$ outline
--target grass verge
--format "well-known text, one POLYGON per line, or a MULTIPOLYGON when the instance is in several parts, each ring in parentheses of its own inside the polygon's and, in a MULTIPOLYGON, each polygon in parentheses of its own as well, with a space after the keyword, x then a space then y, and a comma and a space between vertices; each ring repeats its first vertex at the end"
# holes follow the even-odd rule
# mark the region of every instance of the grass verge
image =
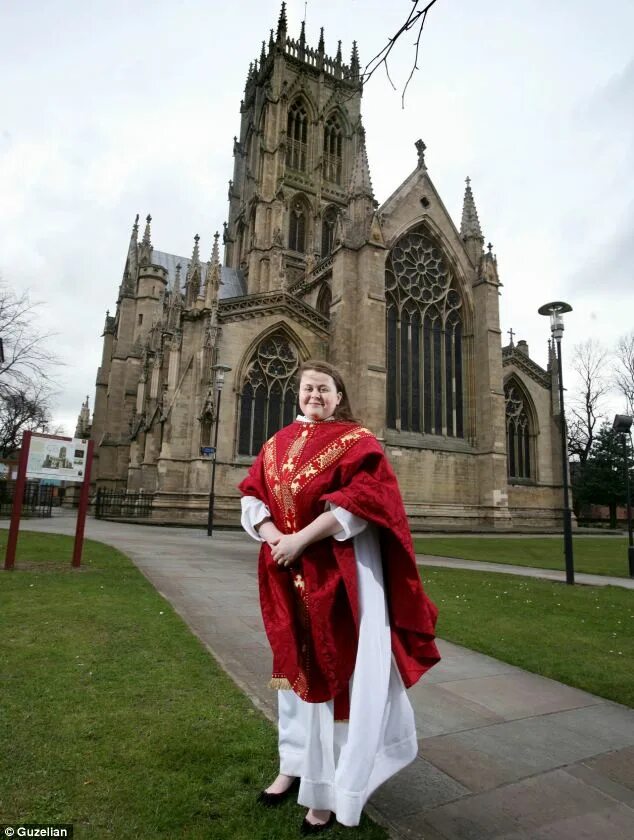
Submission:
MULTIPOLYGON (((480 561, 561 570, 565 569, 562 537, 517 538, 489 537, 452 537, 417 537, 414 541, 416 553, 480 561)), ((627 537, 610 537, 585 537, 573 538, 575 571, 595 574, 628 577, 627 537)))
POLYGON ((634 591, 616 587, 575 586, 496 573, 428 567, 421 573, 426 589, 439 608, 438 636, 492 656, 506 662, 624 704, 634 707, 634 591))
MULTIPOLYGON (((254 804, 255 794, 277 773, 277 742, 275 729, 231 682, 167 603, 123 554, 91 540, 85 543, 83 568, 71 571, 72 538, 24 532, 20 534, 16 570, 0 573, 0 822, 73 822, 76 838, 212 838, 216 840, 295 840, 304 810, 291 802, 269 812, 254 804)), ((330 837, 384 839, 387 833, 364 817, 359 829, 335 828, 330 837)), ((0 533, 0 550, 6 543, 6 532, 0 533)))

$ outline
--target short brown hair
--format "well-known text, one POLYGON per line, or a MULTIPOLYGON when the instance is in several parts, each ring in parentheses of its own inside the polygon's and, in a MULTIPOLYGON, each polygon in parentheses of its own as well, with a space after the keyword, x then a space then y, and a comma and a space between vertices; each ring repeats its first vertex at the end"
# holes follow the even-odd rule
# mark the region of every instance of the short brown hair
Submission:
POLYGON ((301 364, 298 371, 298 384, 304 372, 313 371, 320 372, 329 375, 334 381, 337 391, 342 393, 342 398, 333 415, 335 419, 356 423, 360 422, 354 417, 344 382, 341 373, 333 366, 327 362, 320 360, 309 359, 301 364))

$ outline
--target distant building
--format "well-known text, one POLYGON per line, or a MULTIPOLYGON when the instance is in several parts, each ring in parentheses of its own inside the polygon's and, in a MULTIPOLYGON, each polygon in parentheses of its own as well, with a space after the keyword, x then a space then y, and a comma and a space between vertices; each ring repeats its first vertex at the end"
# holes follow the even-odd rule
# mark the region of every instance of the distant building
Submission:
POLYGON ((141 241, 136 216, 114 313, 106 315, 91 434, 96 444, 94 476, 98 486, 156 493, 153 516, 205 521, 212 465, 200 449, 212 445, 215 420, 214 364, 230 365, 221 401, 216 487, 217 521, 237 524, 239 516, 237 485, 264 441, 296 415, 296 370, 306 357, 326 358, 340 368, 349 387, 354 411, 382 442, 397 473, 414 529, 499 529, 552 527, 560 520, 562 503, 556 367, 551 347, 546 369, 530 359, 525 342, 500 346, 498 262, 490 244, 487 249, 468 178, 460 227, 455 226, 429 176, 423 141, 416 141, 415 169, 380 206, 374 198, 360 113, 362 88, 356 43, 349 64, 343 64, 340 42, 335 57, 326 55, 323 31, 316 49, 307 45, 303 25, 298 39, 289 38, 284 5, 276 29, 248 72, 241 112, 240 136, 234 139, 234 173, 229 185, 229 214, 224 230, 224 265, 216 233, 208 262, 201 260, 197 234, 190 259, 160 251, 152 243, 149 215, 141 241))
POLYGON ((75 438, 83 440, 91 439, 91 428, 89 402, 89 396, 87 396, 85 401, 82 405, 78 418, 74 435, 75 438))

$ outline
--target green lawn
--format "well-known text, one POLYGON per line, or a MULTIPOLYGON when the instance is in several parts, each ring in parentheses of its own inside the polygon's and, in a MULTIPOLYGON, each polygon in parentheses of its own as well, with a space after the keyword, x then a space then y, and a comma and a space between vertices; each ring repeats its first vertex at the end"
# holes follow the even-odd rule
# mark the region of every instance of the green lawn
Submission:
MULTIPOLYGON (((417 537, 414 541, 416 553, 423 554, 550 569, 565 569, 562 537, 509 538, 499 537, 417 537)), ((574 563, 575 571, 623 577, 628 577, 627 537, 594 537, 584 536, 573 538, 574 563)))
MULTIPOLYGON (((304 811, 292 802, 269 812, 254 804, 255 794, 277 774, 277 741, 275 729, 223 673, 198 640, 125 556, 106 546, 87 540, 83 569, 70 570, 71 538, 22 532, 15 571, 0 573, 0 822, 73 822, 77 838, 212 838, 216 840, 295 840, 304 811)), ((328 835, 333 838, 387 838, 385 831, 364 818, 360 829, 338 829, 328 835)), ((7 531, 0 535, 3 556, 7 531)))
POLYGON ((440 610, 437 632, 440 637, 482 652, 509 663, 630 706, 634 706, 634 591, 615 587, 575 586, 503 574, 428 567, 423 569, 422 576, 427 591, 440 610))

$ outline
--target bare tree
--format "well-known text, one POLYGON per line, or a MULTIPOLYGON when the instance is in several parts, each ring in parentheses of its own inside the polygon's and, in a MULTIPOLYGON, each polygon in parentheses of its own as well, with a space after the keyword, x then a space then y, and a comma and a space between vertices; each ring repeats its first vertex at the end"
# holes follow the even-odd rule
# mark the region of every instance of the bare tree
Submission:
POLYGON ((60 361, 51 350, 49 345, 53 334, 41 332, 35 323, 38 305, 30 301, 28 293, 24 292, 18 295, 4 284, 0 284, 0 394, 17 393, 38 387, 42 382, 51 383, 53 369, 60 365, 60 361))
POLYGON ((626 401, 626 410, 629 415, 634 415, 634 330, 618 339, 615 352, 616 364, 616 369, 614 375, 614 384, 616 388, 624 397, 626 401))
POLYGON ((388 59, 398 40, 406 33, 412 30, 416 30, 416 39, 414 43, 415 51, 411 71, 402 91, 402 106, 404 107, 405 92, 415 72, 419 69, 418 64, 421 37, 428 12, 437 0, 428 0, 422 8, 420 0, 411 0, 412 7, 405 21, 394 35, 388 39, 387 43, 368 63, 365 67, 362 76, 365 82, 369 81, 378 68, 383 65, 388 79, 392 87, 397 90, 389 74, 388 59))
POLYGON ((7 457, 18 449, 24 430, 48 432, 51 419, 51 402, 53 395, 53 371, 62 364, 49 347, 53 334, 42 332, 36 323, 38 304, 32 303, 27 292, 17 294, 4 284, 0 284, 0 457, 7 457))
POLYGON ((0 457, 5 458, 13 454, 19 447, 23 432, 27 430, 48 433, 51 419, 50 408, 51 391, 44 386, 37 386, 8 391, 0 394, 0 457))
POLYGON ((607 370, 609 354, 600 342, 593 339, 589 339, 573 347, 572 366, 577 376, 571 390, 571 395, 568 399, 570 418, 568 422, 568 439, 569 453, 577 458, 582 464, 587 461, 595 436, 595 430, 604 417, 604 399, 611 385, 607 370))

